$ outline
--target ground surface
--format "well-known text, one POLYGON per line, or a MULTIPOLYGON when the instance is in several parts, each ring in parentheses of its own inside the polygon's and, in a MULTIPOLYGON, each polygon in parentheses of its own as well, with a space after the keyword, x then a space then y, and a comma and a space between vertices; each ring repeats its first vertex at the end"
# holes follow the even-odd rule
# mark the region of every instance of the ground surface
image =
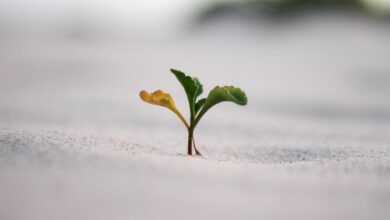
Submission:
POLYGON ((206 27, 190 33, 183 33, 179 39, 157 41, 140 39, 135 36, 117 39, 60 38, 55 36, 45 38, 34 36, 1 40, 0 64, 0 219, 14 220, 19 219, 39 220, 46 219, 293 219, 389 219, 390 213, 390 105, 388 98, 390 91, 390 31, 382 25, 359 18, 350 19, 330 17, 313 19, 303 25, 299 22, 285 25, 256 24, 256 30, 253 26, 232 22, 227 28, 223 25, 206 27), (137 92, 143 89, 163 89, 172 92, 182 111, 186 111, 185 97, 179 85, 167 70, 172 67, 181 68, 197 75, 208 90, 217 84, 233 84, 244 88, 249 98, 249 106, 241 107, 228 104, 214 108, 199 125, 196 137, 204 158, 189 158, 184 155, 186 138, 184 130, 172 113, 140 102, 137 92))

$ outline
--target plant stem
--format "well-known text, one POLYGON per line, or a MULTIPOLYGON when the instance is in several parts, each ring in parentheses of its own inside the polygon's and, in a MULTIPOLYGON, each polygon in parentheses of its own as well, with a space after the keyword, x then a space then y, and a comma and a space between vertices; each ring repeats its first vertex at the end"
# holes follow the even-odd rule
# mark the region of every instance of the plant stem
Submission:
POLYGON ((196 155, 198 156, 202 156, 202 155, 198 150, 196 147, 195 143, 195 139, 193 136, 193 145, 195 152, 196 155))
POLYGON ((188 149, 187 147, 188 155, 192 156, 190 155, 192 155, 193 139, 193 129, 189 128, 188 131, 188 149))
POLYGON ((202 109, 197 115, 193 121, 191 121, 191 125, 193 128, 194 130, 195 128, 204 114, 205 114, 207 110, 202 109))
POLYGON ((179 118, 183 123, 188 130, 190 127, 189 125, 183 116, 182 116, 180 112, 176 110, 172 110, 179 118))

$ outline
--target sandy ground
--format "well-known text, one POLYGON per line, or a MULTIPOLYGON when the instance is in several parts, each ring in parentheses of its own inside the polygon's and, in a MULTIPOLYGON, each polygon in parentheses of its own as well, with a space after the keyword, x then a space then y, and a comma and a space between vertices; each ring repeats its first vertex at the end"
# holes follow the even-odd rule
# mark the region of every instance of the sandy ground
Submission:
POLYGON ((1 39, 0 57, 0 219, 8 220, 29 219, 220 219, 389 219, 390 213, 390 105, 388 98, 390 91, 390 30, 380 24, 358 18, 351 19, 330 17, 312 18, 310 22, 273 25, 268 23, 248 24, 233 22, 229 24, 211 24, 203 28, 183 33, 175 39, 156 40, 130 35, 125 38, 63 38, 56 36, 26 36, 1 39), (167 70, 172 67, 181 68, 199 77, 208 90, 217 84, 233 84, 244 88, 249 98, 248 106, 242 107, 226 104, 216 107, 200 123, 196 137, 204 158, 189 158, 185 156, 185 131, 174 115, 164 110, 141 103, 137 92, 142 89, 163 89, 173 93, 182 111, 186 111, 185 97, 180 86, 167 70))

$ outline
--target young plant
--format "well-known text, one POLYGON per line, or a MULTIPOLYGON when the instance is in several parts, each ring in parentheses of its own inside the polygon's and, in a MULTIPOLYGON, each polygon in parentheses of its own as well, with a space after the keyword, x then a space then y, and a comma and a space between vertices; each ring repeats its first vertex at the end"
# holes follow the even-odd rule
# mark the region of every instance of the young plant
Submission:
POLYGON ((175 103, 171 95, 160 90, 156 90, 154 93, 149 93, 143 90, 139 93, 142 100, 148 103, 165 107, 175 113, 184 124, 188 132, 187 151, 188 155, 192 155, 192 149, 194 149, 196 154, 200 156, 201 154, 195 146, 194 131, 200 120, 208 110, 217 104, 226 101, 235 103, 239 105, 247 105, 247 98, 245 93, 239 88, 231 86, 217 86, 209 92, 207 98, 199 98, 203 91, 203 86, 197 78, 191 77, 179 70, 171 69, 172 74, 173 73, 184 89, 187 96, 190 112, 189 124, 177 108, 175 103))

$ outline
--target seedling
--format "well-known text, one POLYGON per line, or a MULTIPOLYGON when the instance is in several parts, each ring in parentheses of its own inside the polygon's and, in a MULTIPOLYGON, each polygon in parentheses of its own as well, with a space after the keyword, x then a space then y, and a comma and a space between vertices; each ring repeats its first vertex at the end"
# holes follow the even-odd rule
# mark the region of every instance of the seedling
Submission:
POLYGON ((235 103, 239 105, 247 105, 247 98, 245 93, 239 88, 231 86, 216 86, 211 90, 206 98, 199 98, 203 91, 203 86, 197 78, 188 76, 181 71, 173 69, 169 70, 174 74, 184 89, 187 96, 190 112, 189 124, 177 108, 175 102, 169 93, 166 93, 161 90, 156 90, 153 94, 143 90, 139 93, 142 100, 148 103, 165 107, 175 113, 185 126, 188 132, 188 140, 187 151, 188 155, 192 155, 192 150, 193 148, 196 154, 200 156, 202 155, 196 147, 194 137, 194 131, 200 120, 208 110, 217 104, 226 101, 235 103))

